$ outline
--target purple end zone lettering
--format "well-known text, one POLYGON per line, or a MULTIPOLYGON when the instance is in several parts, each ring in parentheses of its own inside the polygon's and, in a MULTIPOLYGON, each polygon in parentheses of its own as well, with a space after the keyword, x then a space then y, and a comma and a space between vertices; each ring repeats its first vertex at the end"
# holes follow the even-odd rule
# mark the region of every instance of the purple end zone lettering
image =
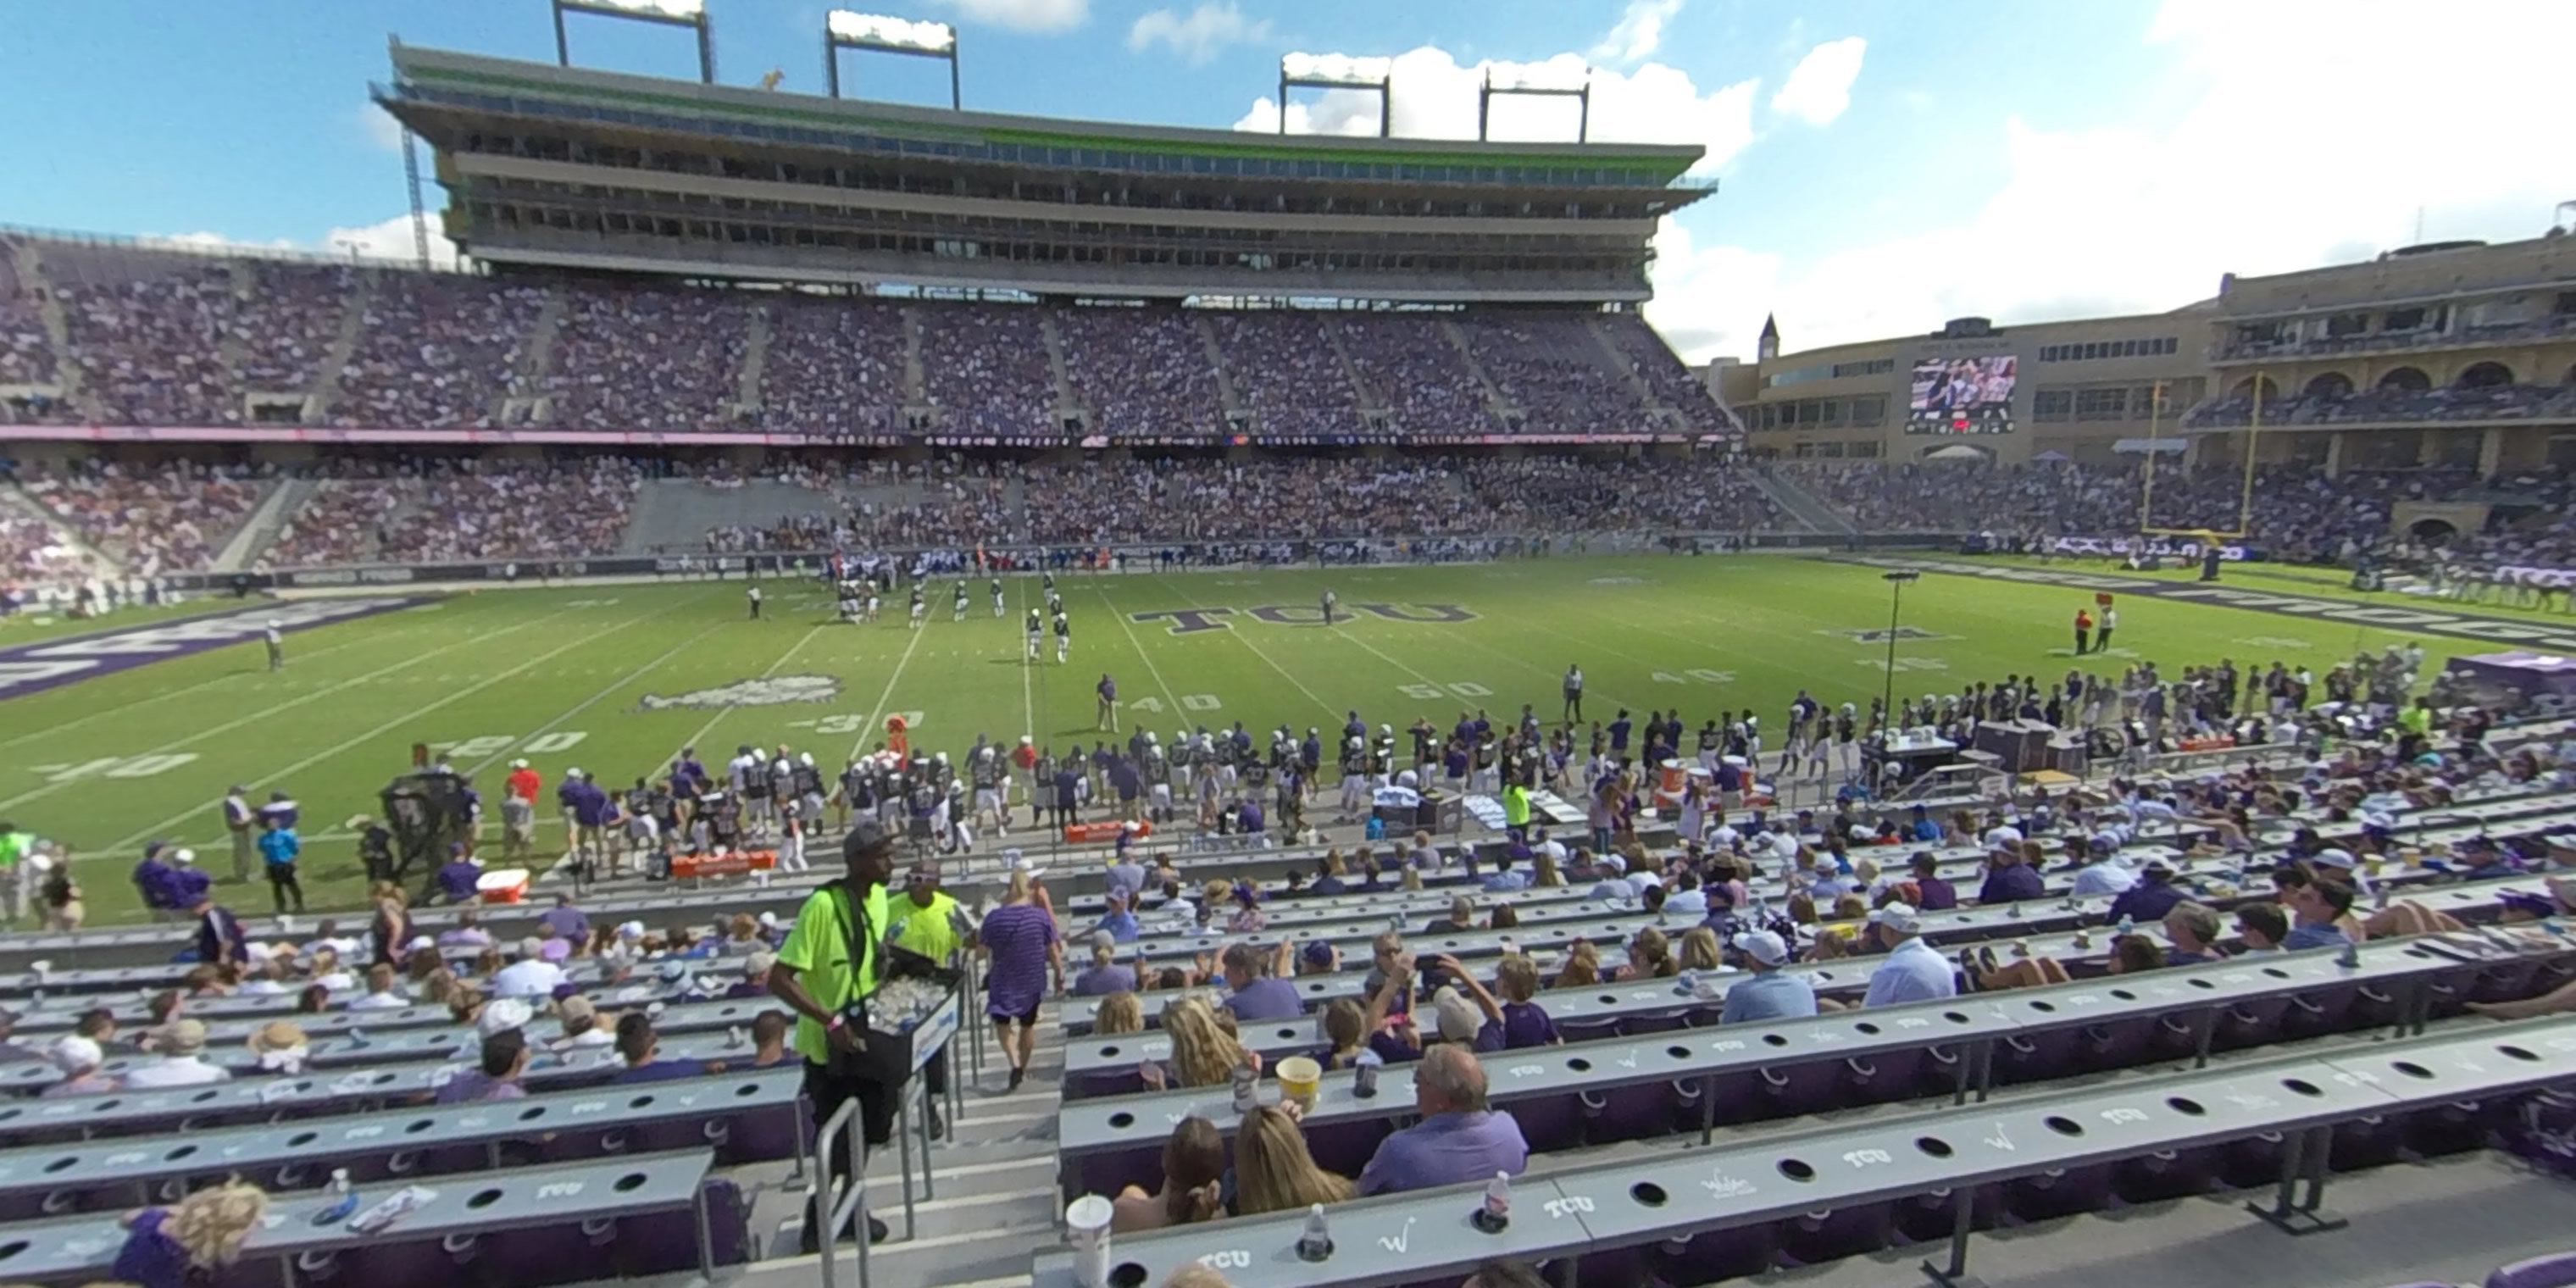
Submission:
POLYGON ((1377 603, 1358 603, 1353 607, 1390 620, 1425 623, 1460 623, 1476 620, 1476 615, 1455 604, 1427 603, 1403 606, 1377 603))
POLYGON ((1323 611, 1319 607, 1277 606, 1256 606, 1247 611, 1258 620, 1274 624, 1291 625, 1320 625, 1324 623, 1323 611))
POLYGON ((1130 614, 1130 620, 1138 624, 1157 620, 1170 619, 1174 624, 1167 629, 1172 635, 1202 631, 1231 629, 1228 624, 1210 619, 1233 614, 1234 609, 1223 607, 1204 608, 1148 611, 1130 614))
POLYGON ((320 625, 388 612, 426 601, 424 596, 360 597, 265 604, 184 620, 101 632, 0 650, 0 701, 161 660, 260 638, 266 626, 273 622, 282 633, 292 633, 320 625))

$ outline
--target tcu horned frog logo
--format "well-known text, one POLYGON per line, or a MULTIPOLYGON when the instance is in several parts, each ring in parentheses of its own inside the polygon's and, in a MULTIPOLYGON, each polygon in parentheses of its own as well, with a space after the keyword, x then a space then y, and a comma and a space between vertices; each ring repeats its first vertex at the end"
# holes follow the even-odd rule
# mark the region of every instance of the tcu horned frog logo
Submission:
POLYGON ((678 708, 708 709, 735 706, 756 706, 827 702, 839 697, 842 685, 837 678, 820 675, 794 675, 768 678, 739 680, 725 685, 673 695, 646 695, 640 699, 639 710, 651 711, 678 708))

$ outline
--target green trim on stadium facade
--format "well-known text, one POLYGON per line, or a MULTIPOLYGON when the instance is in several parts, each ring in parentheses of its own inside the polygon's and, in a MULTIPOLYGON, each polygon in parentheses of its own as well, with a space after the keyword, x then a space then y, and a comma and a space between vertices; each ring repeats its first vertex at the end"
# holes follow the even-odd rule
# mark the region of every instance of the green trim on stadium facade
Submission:
POLYGON ((650 106, 684 112, 844 130, 862 130, 970 144, 1008 144, 1243 159, 1490 168, 1509 164, 1547 169, 1593 169, 1639 173, 1665 184, 1681 178, 1695 158, 1524 150, 1512 144, 1487 144, 1488 151, 1465 153, 1378 150, 1351 146, 1317 147, 1192 142, 997 128, 955 128, 781 105, 758 106, 708 101, 684 96, 587 85, 576 87, 524 77, 414 64, 403 69, 409 80, 515 92, 534 97, 650 106))

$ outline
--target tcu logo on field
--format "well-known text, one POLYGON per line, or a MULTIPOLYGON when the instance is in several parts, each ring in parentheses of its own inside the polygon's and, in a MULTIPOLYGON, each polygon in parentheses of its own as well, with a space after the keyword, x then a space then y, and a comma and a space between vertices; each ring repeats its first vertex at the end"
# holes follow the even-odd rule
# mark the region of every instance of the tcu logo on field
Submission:
MULTIPOLYGON (((1460 623, 1476 620, 1477 615, 1456 604, 1416 604, 1358 603, 1347 606, 1351 611, 1394 621, 1439 624, 1460 623)), ((1200 607, 1130 613, 1129 621, 1140 624, 1169 619, 1169 634, 1231 629, 1231 624, 1217 619, 1232 617, 1239 611, 1229 607, 1200 607)), ((1266 605, 1240 610, 1256 620, 1272 624, 1292 626, 1325 624, 1323 610, 1316 605, 1266 605)))

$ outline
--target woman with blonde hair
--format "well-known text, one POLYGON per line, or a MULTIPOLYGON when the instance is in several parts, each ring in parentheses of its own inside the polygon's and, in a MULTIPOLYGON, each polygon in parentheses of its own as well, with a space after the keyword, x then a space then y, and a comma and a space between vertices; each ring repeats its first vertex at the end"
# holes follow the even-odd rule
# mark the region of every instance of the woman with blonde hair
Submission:
POLYGON ((1722 968, 1722 959, 1718 938, 1714 929, 1704 925, 1692 928, 1682 938, 1680 964, 1683 970, 1714 971, 1722 968))
POLYGON ((1554 980, 1552 988, 1571 988, 1594 987, 1601 983, 1601 964, 1597 947, 1588 940, 1576 940, 1569 949, 1566 960, 1554 980))
POLYGON ((1163 1183, 1160 1192, 1151 1194, 1131 1184, 1113 1201, 1112 1232, 1135 1233, 1211 1220, 1224 1215, 1221 1193, 1226 1162, 1225 1144, 1217 1128, 1204 1117, 1190 1116, 1175 1127, 1162 1152, 1163 1183))
POLYGON ((1538 888, 1558 888, 1567 884, 1552 853, 1546 850, 1538 850, 1533 856, 1533 867, 1532 886, 1538 888))
POLYGON ((147 1207, 128 1214, 122 1222, 128 1234, 107 1278, 150 1288, 183 1288, 191 1282, 202 1282, 238 1260, 248 1237, 262 1226, 269 1197, 256 1186, 235 1182, 197 1191, 171 1207, 147 1207))
POLYGON ((1140 1003, 1135 992, 1114 992, 1100 999, 1093 1020, 1093 1033, 1100 1035, 1115 1035, 1141 1033, 1144 1028, 1140 1003))
POLYGON ((1228 1084, 1236 1068, 1249 1062, 1259 1068, 1258 1055, 1246 1052, 1237 1039, 1225 1031, 1207 1000, 1195 994, 1175 999, 1163 1008, 1163 1028, 1171 1040, 1170 1075, 1168 1080, 1149 1073, 1147 1082, 1169 1081, 1185 1088, 1228 1084))
POLYGON ((1676 974, 1678 968, 1672 956, 1669 941, 1661 931, 1651 926, 1638 931, 1630 942, 1628 963, 1621 973, 1621 980, 1634 981, 1657 977, 1668 977, 1676 974))
POLYGON ((1022 1085, 1035 1051, 1035 1026, 1051 974, 1056 994, 1065 992, 1066 975, 1062 940, 1052 913, 1036 902, 1026 870, 1012 870, 1002 905, 987 914, 977 936, 975 950, 988 959, 986 1009, 1009 1065, 1007 1088, 1015 1092, 1022 1085))
POLYGON ((1365 1048, 1368 1034, 1366 1013, 1358 1002, 1343 996, 1328 1004, 1321 1016, 1321 1028, 1330 1047, 1323 1063, 1327 1069, 1337 1070, 1351 1067, 1365 1048))
POLYGON ((1353 1181, 1321 1168, 1313 1159, 1295 1115, 1276 1105, 1263 1105, 1245 1117, 1236 1144, 1236 1211, 1242 1216, 1304 1210, 1316 1204, 1335 1204, 1352 1198, 1355 1192, 1353 1181))

